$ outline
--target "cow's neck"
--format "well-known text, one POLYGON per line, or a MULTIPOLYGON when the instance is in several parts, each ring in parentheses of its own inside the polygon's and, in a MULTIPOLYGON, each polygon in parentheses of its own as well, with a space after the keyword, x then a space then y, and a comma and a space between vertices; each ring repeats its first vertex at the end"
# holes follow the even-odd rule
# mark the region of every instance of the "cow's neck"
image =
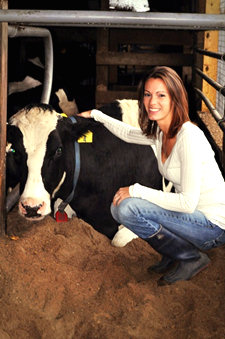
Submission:
POLYGON ((79 143, 75 141, 73 145, 70 145, 71 152, 70 153, 69 148, 66 147, 66 159, 65 163, 66 177, 64 182, 57 195, 56 193, 56 196, 60 198, 64 201, 64 205, 69 204, 72 199, 74 195, 80 172, 80 148, 79 143))

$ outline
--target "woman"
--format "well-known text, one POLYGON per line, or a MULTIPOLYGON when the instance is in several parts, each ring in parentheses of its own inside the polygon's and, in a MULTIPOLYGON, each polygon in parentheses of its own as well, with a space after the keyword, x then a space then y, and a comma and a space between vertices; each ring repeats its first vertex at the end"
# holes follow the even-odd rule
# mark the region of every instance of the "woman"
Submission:
POLYGON ((168 67, 155 67, 151 72, 141 83, 139 87, 139 106, 140 110, 139 121, 141 129, 134 128, 110 117, 97 110, 89 111, 79 114, 84 117, 92 117, 96 120, 101 122, 115 135, 127 142, 142 144, 156 145, 159 170, 164 177, 173 183, 176 192, 165 192, 143 186, 137 183, 129 187, 122 187, 115 194, 111 208, 112 215, 119 223, 124 225, 147 242, 158 252, 162 255, 162 260, 148 270, 163 273, 173 266, 174 267, 160 279, 160 284, 170 284, 180 280, 188 280, 208 266, 210 260, 206 254, 200 251, 216 247, 225 243, 225 183, 214 157, 214 153, 202 131, 189 120, 187 95, 182 80, 174 70, 168 67))

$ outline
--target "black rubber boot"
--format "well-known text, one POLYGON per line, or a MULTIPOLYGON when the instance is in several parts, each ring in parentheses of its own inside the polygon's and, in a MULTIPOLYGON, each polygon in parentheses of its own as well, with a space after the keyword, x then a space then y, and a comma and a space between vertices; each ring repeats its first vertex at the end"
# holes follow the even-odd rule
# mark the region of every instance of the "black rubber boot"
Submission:
POLYGON ((160 230, 156 234, 149 238, 145 239, 156 251, 169 258, 173 261, 179 261, 177 267, 167 274, 162 277, 159 282, 160 285, 167 284, 171 284, 177 281, 182 280, 189 280, 195 275, 202 270, 207 267, 210 260, 206 254, 202 253, 192 244, 161 226, 160 230))
POLYGON ((199 252, 200 257, 198 259, 194 260, 180 261, 177 267, 159 279, 161 280, 158 281, 158 285, 162 285, 175 283, 176 281, 183 280, 188 280, 192 278, 192 277, 196 275, 208 266, 210 260, 206 254, 204 253, 199 252))
POLYGON ((175 264, 175 260, 167 256, 163 255, 161 261, 153 265, 148 268, 148 272, 151 273, 152 271, 156 273, 164 273, 175 264))

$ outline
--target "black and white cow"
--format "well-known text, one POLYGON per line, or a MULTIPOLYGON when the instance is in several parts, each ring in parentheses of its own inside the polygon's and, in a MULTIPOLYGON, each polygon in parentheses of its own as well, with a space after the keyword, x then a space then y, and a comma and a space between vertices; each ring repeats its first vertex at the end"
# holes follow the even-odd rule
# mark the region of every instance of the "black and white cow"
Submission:
MULTIPOLYGON (((40 103, 43 87, 42 83, 44 76, 44 66, 38 57, 33 58, 28 58, 24 66, 18 67, 18 72, 11 72, 10 80, 8 84, 7 116, 7 121, 13 115, 30 103, 40 103), (15 81, 11 81, 13 77, 15 81)), ((69 88, 63 79, 54 75, 54 80, 52 86, 52 91, 50 97, 51 106, 58 112, 64 113, 68 116, 76 115, 79 112, 73 93, 69 88)), ((11 153, 14 151, 8 144, 6 150, 6 187, 7 191, 15 187, 18 182, 19 173, 16 167, 13 163, 15 156, 11 153)))
POLYGON ((110 205, 114 194, 119 187, 127 186, 136 182, 154 188, 161 189, 162 183, 153 149, 149 146, 144 146, 126 143, 113 135, 101 124, 96 122, 92 119, 85 119, 77 116, 77 123, 72 123, 70 119, 64 117, 52 110, 51 106, 42 104, 38 106, 29 106, 20 111, 11 118, 7 133, 7 139, 13 150, 14 164, 17 168, 20 178, 20 188, 19 213, 24 217, 30 220, 40 220, 52 212, 52 202, 64 200, 69 196, 73 188, 74 172, 76 167, 74 150, 76 141, 87 131, 92 135, 90 142, 79 142, 80 158, 80 171, 78 180, 70 207, 77 215, 98 230, 112 240, 118 229, 118 225, 111 216, 110 205))
MULTIPOLYGON (((100 107, 99 109, 106 114, 133 126, 138 127, 139 125, 138 120, 139 110, 138 105, 138 101, 133 99, 118 99, 100 107)), ((14 160, 16 157, 14 150, 9 143, 6 148, 6 185, 7 191, 12 189, 18 184, 19 180, 19 171, 14 164, 14 160)), ((78 114, 78 109, 76 105, 75 99, 69 101, 63 89, 60 89, 55 93, 58 98, 60 109, 56 109, 57 105, 55 100, 55 106, 52 107, 58 112, 64 112, 68 116, 72 116, 78 114)), ((29 91, 33 86, 35 87, 36 82, 29 78, 31 77, 26 77, 25 81, 17 82, 12 85, 18 93, 29 91)), ((22 108, 21 107, 14 114, 22 108)))

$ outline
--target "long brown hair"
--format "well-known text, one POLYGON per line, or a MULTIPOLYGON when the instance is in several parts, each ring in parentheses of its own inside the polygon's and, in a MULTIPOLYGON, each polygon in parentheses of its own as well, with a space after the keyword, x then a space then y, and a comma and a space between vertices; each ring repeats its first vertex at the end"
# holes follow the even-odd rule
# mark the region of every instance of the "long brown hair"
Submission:
POLYGON ((158 66, 154 67, 148 75, 142 79, 138 87, 139 114, 139 123, 142 130, 145 135, 151 137, 156 137, 158 126, 157 122, 149 119, 144 105, 144 97, 145 85, 146 81, 152 78, 160 78, 165 84, 170 95, 173 113, 172 121, 171 122, 168 133, 168 137, 171 138, 175 136, 181 127, 183 123, 190 120, 188 110, 189 112, 188 105, 187 93, 185 88, 183 82, 177 73, 172 69, 168 67, 164 66, 158 66))

